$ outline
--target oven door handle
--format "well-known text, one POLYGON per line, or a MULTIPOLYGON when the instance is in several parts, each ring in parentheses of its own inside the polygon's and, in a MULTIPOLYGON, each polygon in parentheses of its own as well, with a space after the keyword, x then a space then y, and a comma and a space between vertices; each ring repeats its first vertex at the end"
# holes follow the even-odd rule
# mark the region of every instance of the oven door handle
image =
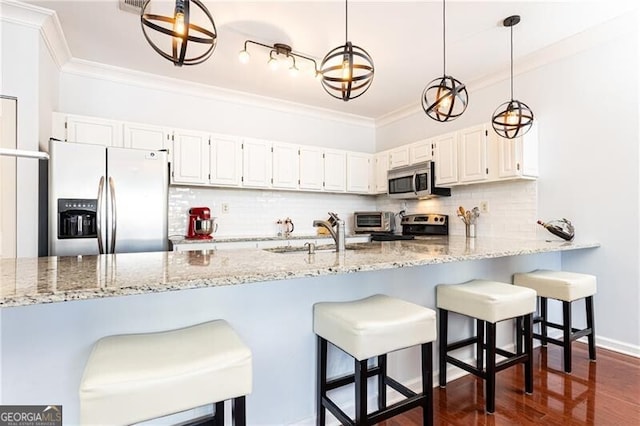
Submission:
POLYGON ((104 183, 105 179, 103 175, 100 179, 98 187, 97 208, 96 216, 97 238, 99 254, 104 254, 104 248, 102 232, 102 213, 103 203, 104 183))
POLYGON ((417 172, 414 172, 413 175, 412 184, 412 188, 415 195, 417 195, 417 182, 416 184, 417 176, 417 172))

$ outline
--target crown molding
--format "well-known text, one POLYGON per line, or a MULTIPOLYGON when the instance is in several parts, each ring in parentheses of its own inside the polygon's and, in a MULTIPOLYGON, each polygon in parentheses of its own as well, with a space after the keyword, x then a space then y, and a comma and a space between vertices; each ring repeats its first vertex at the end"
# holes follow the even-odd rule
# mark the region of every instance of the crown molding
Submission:
MULTIPOLYGON (((615 18, 534 52, 519 59, 514 65, 514 77, 544 66, 578 54, 582 52, 637 31, 638 11, 634 14, 624 15, 615 18), (627 21, 636 19, 636 25, 629 25, 627 21)), ((465 83, 470 93, 489 87, 506 80, 510 79, 510 70, 508 66, 465 83)), ((375 119, 375 127, 382 127, 404 119, 413 115, 423 113, 421 106, 417 103, 407 105, 375 119)))

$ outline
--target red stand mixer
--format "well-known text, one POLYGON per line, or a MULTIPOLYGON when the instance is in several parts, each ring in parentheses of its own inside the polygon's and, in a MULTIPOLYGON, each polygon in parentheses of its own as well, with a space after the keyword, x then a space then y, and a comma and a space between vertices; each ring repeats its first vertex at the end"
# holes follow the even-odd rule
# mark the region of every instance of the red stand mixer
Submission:
POLYGON ((204 240, 213 239, 212 234, 217 228, 217 224, 214 222, 215 218, 211 218, 210 213, 210 209, 206 207, 194 207, 189 209, 189 216, 188 229, 186 237, 188 239, 200 239, 204 240))

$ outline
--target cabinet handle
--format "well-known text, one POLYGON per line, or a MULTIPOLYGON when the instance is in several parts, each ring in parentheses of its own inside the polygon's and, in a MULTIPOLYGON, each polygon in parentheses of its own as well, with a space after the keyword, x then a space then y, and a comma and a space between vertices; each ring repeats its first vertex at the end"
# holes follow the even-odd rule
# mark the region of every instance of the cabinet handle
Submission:
POLYGON ((520 165, 521 164, 517 163, 516 167, 519 172, 520 169, 520 165))

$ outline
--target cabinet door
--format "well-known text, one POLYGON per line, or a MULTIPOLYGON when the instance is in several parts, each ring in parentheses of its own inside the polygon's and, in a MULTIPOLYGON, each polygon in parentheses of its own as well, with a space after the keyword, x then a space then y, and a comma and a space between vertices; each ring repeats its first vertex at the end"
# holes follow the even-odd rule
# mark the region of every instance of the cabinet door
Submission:
POLYGON ((457 140, 456 133, 450 133, 434 139, 434 155, 436 182, 436 185, 440 185, 456 183, 458 182, 457 140))
POLYGON ((117 121, 103 119, 97 118, 71 115, 67 115, 66 120, 66 140, 69 142, 75 142, 117 147, 122 147, 122 123, 117 121))
POLYGON ((169 145, 171 133, 168 129, 161 127, 135 123, 129 123, 125 122, 123 125, 124 133, 124 138, 123 143, 125 148, 129 148, 149 150, 154 150, 169 149, 169 145))
POLYGON ((298 145, 274 142, 272 147, 273 163, 273 178, 272 187, 276 188, 293 189, 298 189, 299 171, 298 145))
POLYGON ((344 192, 346 189, 346 152, 335 150, 325 150, 324 155, 324 190, 334 192, 344 192))
POLYGON ((410 164, 414 164, 432 160, 432 144, 431 140, 424 140, 411 144, 409 148, 409 158, 410 164))
POLYGON ((538 168, 538 141, 537 126, 534 122, 534 124, 527 134, 512 140, 497 136, 498 152, 498 178, 524 177, 538 177, 539 173, 538 168))
POLYGON ((395 168, 409 165, 410 158, 409 157, 409 146, 405 146, 391 150, 389 154, 390 158, 389 163, 391 169, 395 168))
POLYGON ((243 141, 243 171, 242 184, 244 187, 267 188, 271 186, 272 174, 272 161, 271 142, 259 139, 245 138, 243 141))
POLYGON ((458 131, 459 182, 473 182, 482 181, 488 179, 487 156, 487 142, 488 132, 485 125, 480 125, 458 131))
POLYGON ((207 184, 209 171, 209 134, 201 132, 197 132, 181 130, 176 130, 173 137, 174 147, 173 151, 172 172, 172 183, 193 184, 207 184))
POLYGON ((211 134, 209 153, 210 157, 209 182, 214 185, 233 186, 239 186, 241 181, 242 171, 242 153, 241 142, 239 137, 211 134))
POLYGON ((323 150, 320 148, 304 146, 299 148, 299 188, 306 190, 322 190, 324 175, 323 166, 324 162, 323 157, 323 150))
POLYGON ((371 155, 360 153, 347 153, 347 192, 364 194, 368 194, 370 189, 371 165, 371 155))
POLYGON ((378 194, 387 193, 388 189, 388 178, 387 174, 389 169, 389 151, 384 151, 386 152, 379 153, 375 155, 375 170, 374 174, 375 178, 375 185, 374 192, 378 194))

